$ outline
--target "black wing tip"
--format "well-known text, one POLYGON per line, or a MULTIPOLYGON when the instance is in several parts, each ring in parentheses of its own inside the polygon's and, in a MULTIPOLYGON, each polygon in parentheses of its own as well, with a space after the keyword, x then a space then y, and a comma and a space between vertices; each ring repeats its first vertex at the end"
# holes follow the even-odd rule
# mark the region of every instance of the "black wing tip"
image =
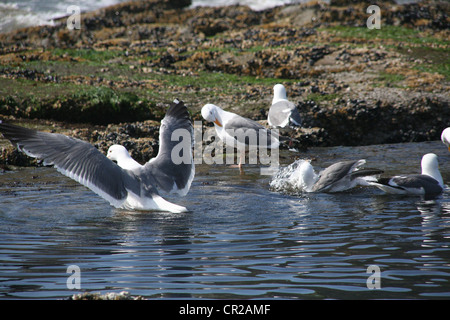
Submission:
POLYGON ((176 97, 173 101, 173 103, 178 105, 179 104, 185 105, 183 104, 185 103, 181 100, 177 98, 176 97))
POLYGON ((28 137, 32 135, 36 132, 35 130, 20 126, 8 123, 0 122, 0 131, 4 137, 5 138, 11 141, 15 141, 17 137, 28 137))
POLYGON ((384 173, 384 170, 378 169, 372 169, 366 168, 368 169, 363 169, 352 172, 351 175, 352 178, 361 177, 371 176, 375 175, 379 175, 384 173))
POLYGON ((177 98, 176 97, 170 105, 169 109, 174 108, 187 108, 183 101, 177 98))
POLYGON ((182 100, 181 100, 177 98, 173 100, 173 101, 170 105, 166 113, 166 116, 172 116, 178 118, 183 118, 190 119, 190 115, 188 111, 187 107, 182 100))
POLYGON ((3 122, 0 119, 0 128, 5 129, 14 129, 25 130, 29 130, 33 131, 34 130, 25 127, 3 122))
POLYGON ((377 179, 377 183, 382 185, 387 186, 394 189, 404 190, 405 189, 400 186, 395 186, 390 184, 392 177, 381 177, 377 179))

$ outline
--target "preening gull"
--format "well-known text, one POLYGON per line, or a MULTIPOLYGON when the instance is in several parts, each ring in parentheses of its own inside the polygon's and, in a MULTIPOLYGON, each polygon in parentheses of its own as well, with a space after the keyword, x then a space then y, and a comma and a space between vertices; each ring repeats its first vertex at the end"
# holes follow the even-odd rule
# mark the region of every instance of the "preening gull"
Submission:
POLYGON ((284 128, 287 126, 301 126, 301 118, 299 113, 294 103, 291 102, 287 99, 285 87, 281 84, 276 84, 273 89, 274 91, 274 95, 271 106, 268 113, 268 124, 272 127, 280 128, 284 128))
POLYGON ((309 160, 298 160, 289 166, 280 170, 278 174, 274 176, 270 184, 272 188, 280 190, 297 190, 309 192, 324 192, 328 193, 341 192, 359 186, 368 186, 370 181, 376 181, 378 175, 384 171, 377 169, 363 169, 362 166, 367 162, 363 159, 358 160, 342 161, 333 164, 316 174, 309 160))
POLYGON ((441 135, 441 140, 447 147, 450 152, 450 127, 449 127, 445 129, 444 129, 441 135))
POLYGON ((444 186, 443 180, 439 170, 438 157, 432 153, 423 155, 421 162, 422 174, 410 174, 398 175, 386 178, 381 178, 376 182, 371 182, 369 183, 379 188, 387 193, 396 194, 428 195, 437 195, 443 192, 444 186))
POLYGON ((192 123, 186 107, 182 101, 175 100, 168 109, 160 127, 158 155, 142 166, 132 158, 124 147, 119 145, 114 145, 109 148, 107 156, 103 155, 99 150, 87 142, 60 134, 42 132, 10 124, 0 123, 0 130, 5 138, 9 140, 29 156, 43 160, 43 165, 52 165, 61 173, 84 185, 108 201, 113 207, 131 210, 153 210, 175 212, 187 212, 186 208, 169 202, 161 197, 160 192, 167 194, 173 193, 183 196, 188 192, 195 173, 195 168, 192 155, 193 131, 192 123), (178 141, 172 137, 175 130, 181 129, 185 136, 179 135, 178 141))
POLYGON ((225 144, 237 148, 240 152, 239 168, 242 170, 242 163, 244 159, 246 147, 250 146, 265 147, 271 149, 278 148, 280 143, 277 135, 273 135, 272 132, 257 122, 230 112, 228 112, 213 104, 207 104, 202 107, 201 113, 204 119, 214 123, 216 133, 225 144))

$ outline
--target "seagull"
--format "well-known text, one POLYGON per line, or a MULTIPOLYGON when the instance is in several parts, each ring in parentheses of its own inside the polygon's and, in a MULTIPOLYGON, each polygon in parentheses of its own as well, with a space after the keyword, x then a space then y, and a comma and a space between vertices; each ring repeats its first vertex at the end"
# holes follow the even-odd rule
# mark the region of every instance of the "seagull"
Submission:
POLYGON ((214 123, 216 133, 225 144, 229 146, 236 147, 240 152, 240 158, 238 166, 242 174, 243 173, 242 164, 244 160, 246 147, 253 146, 264 147, 275 149, 279 147, 280 143, 277 136, 273 135, 272 132, 257 122, 230 112, 228 112, 213 104, 205 104, 202 108, 201 113, 204 119, 214 123))
POLYGON ((270 184, 275 189, 295 190, 299 189, 306 192, 329 193, 342 192, 358 186, 369 186, 368 181, 376 181, 378 175, 384 171, 377 169, 363 169, 362 167, 367 161, 363 159, 357 160, 341 161, 333 164, 323 170, 317 175, 309 160, 299 159, 287 167, 280 170, 278 174, 274 176, 270 184))
POLYGON ((312 187, 312 192, 327 192, 331 193, 344 191, 356 187, 357 185, 368 186, 368 181, 376 181, 375 175, 383 173, 383 171, 378 169, 364 169, 360 168, 367 162, 363 159, 355 161, 354 160, 337 162, 331 165, 319 173, 319 178, 312 187))
POLYGON ((187 109, 183 102, 175 99, 168 109, 164 118, 161 122, 159 137, 159 150, 157 156, 143 165, 135 161, 130 155, 126 148, 120 145, 113 145, 109 148, 106 156, 92 145, 84 141, 64 135, 38 131, 10 124, 0 123, 0 132, 20 150, 32 157, 42 160, 44 165, 52 165, 60 172, 87 187, 105 199, 114 207, 128 210, 157 211, 164 211, 176 213, 187 212, 186 208, 172 203, 164 199, 159 193, 184 195, 188 193, 195 174, 195 168, 192 155, 193 131, 192 123, 187 109), (172 132, 180 129, 184 130, 185 136, 181 142, 172 140, 172 132), (185 162, 174 158, 180 155, 172 152, 180 148, 181 143, 185 162))
POLYGON ((378 179, 378 182, 370 182, 370 184, 375 186, 387 193, 396 194, 428 195, 437 195, 443 192, 444 186, 443 180, 439 170, 437 154, 430 153, 423 155, 421 162, 422 174, 410 174, 398 175, 391 177, 378 179))
POLYGON ((447 146, 449 151, 450 151, 450 127, 444 129, 441 135, 441 141, 447 146))
POLYGON ((296 127, 301 126, 301 118, 299 113, 294 103, 289 101, 286 96, 286 91, 285 87, 281 84, 276 84, 273 89, 274 91, 274 95, 271 106, 268 113, 268 123, 271 127, 278 128, 284 128, 287 126, 292 126, 296 127))

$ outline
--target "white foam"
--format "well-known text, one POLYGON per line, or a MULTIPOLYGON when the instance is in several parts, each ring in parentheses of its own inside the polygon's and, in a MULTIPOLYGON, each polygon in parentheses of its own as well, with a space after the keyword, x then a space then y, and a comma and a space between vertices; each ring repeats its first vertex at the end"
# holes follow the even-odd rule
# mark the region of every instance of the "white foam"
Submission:
POLYGON ((318 177, 309 161, 301 159, 296 161, 288 166, 280 169, 273 177, 270 183, 270 186, 272 190, 285 193, 293 193, 310 192, 314 184, 317 181, 318 177))
POLYGON ((54 0, 42 1, 16 0, 15 2, 7 3, 0 3, 0 33, 8 32, 16 29, 33 26, 46 25, 54 25, 54 20, 63 17, 70 15, 71 14, 66 12, 68 7, 74 5, 80 6, 80 12, 86 12, 90 11, 127 1, 125 0, 54 0))
MULTIPOLYGON (((130 0, 49 0, 43 1, 15 0, 15 2, 6 3, 0 3, 0 33, 8 32, 15 29, 32 26, 43 25, 53 25, 55 19, 68 16, 67 9, 70 6, 75 5, 79 6, 81 12, 88 12, 130 0)), ((223 6, 240 4, 249 6, 252 10, 262 10, 273 7, 291 3, 295 3, 306 2, 306 0, 193 0, 191 7, 206 6, 223 6)))
POLYGON ((11 31, 15 29, 32 26, 45 25, 49 25, 53 24, 53 20, 51 18, 51 13, 46 13, 42 12, 39 14, 33 11, 28 7, 20 7, 17 3, 12 3, 4 4, 0 3, 0 33, 11 31))

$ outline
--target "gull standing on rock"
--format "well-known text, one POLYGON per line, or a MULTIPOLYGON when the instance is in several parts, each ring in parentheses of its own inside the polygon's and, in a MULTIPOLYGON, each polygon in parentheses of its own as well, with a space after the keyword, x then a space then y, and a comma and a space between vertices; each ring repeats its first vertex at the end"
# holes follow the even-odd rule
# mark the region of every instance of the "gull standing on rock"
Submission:
POLYGON ((271 106, 268 113, 268 123, 271 127, 280 128, 284 128, 287 126, 293 127, 297 127, 301 126, 301 118, 299 113, 294 103, 291 102, 287 99, 285 87, 281 84, 276 84, 273 89, 274 91, 274 95, 271 106))
POLYGON ((369 183, 388 193, 395 194, 428 195, 437 195, 443 192, 444 186, 443 180, 439 170, 438 157, 433 152, 422 156, 421 164, 422 174, 410 174, 398 175, 391 177, 378 179, 378 182, 371 182, 369 183))
POLYGON ((240 152, 240 158, 238 166, 242 174, 243 173, 242 164, 244 160, 246 148, 250 146, 265 147, 271 149, 275 149, 279 147, 279 142, 278 137, 273 135, 272 132, 257 122, 252 120, 224 110, 213 104, 207 104, 202 107, 201 113, 204 119, 214 123, 216 132, 220 139, 227 145, 237 148, 240 152))
POLYGON ((169 202, 160 196, 160 192, 177 194, 183 196, 187 194, 195 174, 195 169, 192 155, 193 127, 188 111, 183 102, 174 99, 161 123, 159 137, 159 151, 157 156, 142 166, 133 159, 125 148, 120 145, 114 145, 109 148, 107 156, 103 155, 97 148, 87 142, 60 134, 42 132, 5 123, 0 123, 0 132, 23 152, 32 157, 42 160, 44 165, 52 165, 61 173, 73 179, 87 187, 108 201, 113 207, 131 210, 148 210, 167 211, 176 213, 187 212, 186 208, 169 202), (180 149, 178 144, 182 144, 183 157, 184 161, 174 161, 172 151, 180 149), (172 133, 180 128, 185 134, 185 138, 180 142, 172 140, 172 133))

